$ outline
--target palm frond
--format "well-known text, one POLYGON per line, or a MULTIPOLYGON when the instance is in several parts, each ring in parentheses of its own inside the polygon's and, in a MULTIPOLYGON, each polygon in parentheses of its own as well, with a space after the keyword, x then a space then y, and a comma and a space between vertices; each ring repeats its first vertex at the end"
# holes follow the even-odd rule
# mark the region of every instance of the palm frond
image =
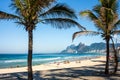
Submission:
POLYGON ((80 12, 80 15, 83 16, 88 16, 89 20, 90 19, 94 21, 99 19, 98 18, 93 12, 89 10, 87 10, 80 12))
POLYGON ((120 26, 120 20, 119 20, 114 24, 115 28, 119 28, 120 26))
POLYGON ((80 14, 82 16, 86 16, 91 20, 95 22, 99 20, 98 19, 96 15, 91 11, 89 10, 84 10, 86 11, 81 11, 80 14))
POLYGON ((110 8, 114 11, 112 12, 117 12, 119 5, 118 7, 119 3, 116 1, 118 0, 109 0, 109 8, 110 8))
POLYGON ((47 11, 41 14, 40 13, 40 17, 46 17, 44 18, 53 17, 64 17, 73 18, 77 18, 75 14, 74 10, 73 10, 66 5, 64 4, 56 4, 56 5, 47 11))
POLYGON ((39 9, 39 10, 44 9, 47 7, 48 7, 56 1, 57 0, 33 0, 31 1, 31 5, 33 5, 33 9, 35 5, 36 6, 37 5, 39 9), (33 4, 32 1, 35 1, 33 4), (34 5, 34 3, 35 3, 35 4, 34 5))
POLYGON ((117 30, 112 32, 114 36, 116 33, 117 35, 120 34, 120 30, 117 30))
POLYGON ((112 30, 110 31, 115 30, 119 29, 120 24, 120 20, 118 20, 118 15, 117 14, 113 14, 113 19, 112 17, 111 22, 109 22, 108 26, 109 24, 109 30, 112 30))
POLYGON ((106 30, 104 26, 100 20, 96 20, 95 25, 97 26, 95 26, 98 30, 99 31, 105 32, 106 30))
MULTIPOLYGON (((15 10, 15 11, 19 16, 24 15, 22 13, 24 12, 25 13, 26 4, 25 3, 24 4, 22 0, 11 0, 12 2, 10 6, 11 8, 15 10), (22 12, 21 13, 21 11, 22 11, 22 12)), ((24 2, 25 2, 26 1, 24 1, 24 2)))
POLYGON ((75 32, 72 37, 72 41, 73 40, 78 36, 87 35, 85 36, 89 35, 94 36, 101 34, 101 33, 94 31, 78 31, 80 32, 75 32))
POLYGON ((85 30, 85 28, 75 21, 71 19, 65 18, 48 18, 50 19, 45 19, 43 20, 45 24, 51 24, 52 26, 57 28, 60 29, 64 28, 65 29, 72 27, 75 27, 76 26, 82 30, 85 30))
POLYGON ((93 9, 92 10, 97 14, 95 15, 100 16, 100 11, 101 5, 96 5, 96 7, 95 5, 93 9))
POLYGON ((105 28, 102 23, 100 19, 100 18, 97 17, 93 12, 89 10, 87 10, 80 12, 81 17, 82 16, 86 16, 91 20, 93 21, 96 26, 95 27, 99 30, 105 31, 105 28))
POLYGON ((101 5, 104 7, 107 5, 107 1, 105 0, 99 0, 101 5))
POLYGON ((0 12, 0 19, 7 19, 7 20, 11 19, 15 19, 20 18, 18 16, 11 14, 1 11, 0 12))

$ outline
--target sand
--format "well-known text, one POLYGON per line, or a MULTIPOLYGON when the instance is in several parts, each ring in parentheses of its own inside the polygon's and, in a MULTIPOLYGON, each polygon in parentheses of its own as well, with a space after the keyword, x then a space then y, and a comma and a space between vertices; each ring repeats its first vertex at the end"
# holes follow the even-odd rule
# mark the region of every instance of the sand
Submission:
MULTIPOLYGON (((34 66, 33 67, 34 80, 120 80, 120 66, 117 73, 118 74, 112 75, 106 75, 104 74, 105 62, 105 57, 101 56, 103 57, 98 57, 93 59, 89 59, 78 61, 80 60, 76 61, 71 61, 73 62, 66 61, 58 63, 59 62, 47 64, 34 66)), ((14 68, 0 69, 0 80, 27 80, 27 67, 22 67, 18 68, 14 68)))
MULTIPOLYGON (((102 62, 94 62, 91 60, 105 60, 105 57, 98 57, 100 58, 90 59, 79 61, 74 61, 70 62, 68 61, 58 62, 46 64, 41 65, 33 66, 33 71, 47 70, 56 69, 68 68, 75 67, 89 66, 93 66, 98 64, 102 64, 102 62)), ((19 67, 17 68, 12 68, 0 69, 0 74, 11 73, 22 72, 26 72, 27 71, 27 67, 19 67)))

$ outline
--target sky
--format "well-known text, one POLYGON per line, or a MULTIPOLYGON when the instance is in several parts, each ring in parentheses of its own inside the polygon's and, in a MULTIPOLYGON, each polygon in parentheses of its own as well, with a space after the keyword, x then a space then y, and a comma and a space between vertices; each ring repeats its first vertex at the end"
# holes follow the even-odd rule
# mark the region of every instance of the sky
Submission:
MULTIPOLYGON (((50 25, 48 25, 38 24, 36 29, 34 30, 33 35, 33 52, 36 53, 58 53, 65 49, 68 46, 72 44, 78 45, 81 42, 87 45, 90 45, 91 43, 98 42, 103 42, 103 41, 100 36, 91 36, 89 37, 83 36, 76 38, 72 43, 72 34, 77 31, 79 31, 80 30, 76 27, 75 27, 68 29, 58 29, 54 28, 50 25)), ((28 34, 24 29, 22 26, 18 26, 14 21, 0 20, 0 53, 27 53, 28 47, 28 34)), ((76 12, 76 14, 79 14, 80 11, 87 10, 89 9, 90 11, 97 3, 98 5, 98 0, 58 0, 59 3, 64 3, 68 5, 69 7, 73 8, 76 12)), ((86 18, 78 16, 78 20, 77 20, 81 25, 85 27, 89 30, 95 30, 93 22, 92 22, 86 18)), ((14 13, 14 10, 9 7, 11 0, 1 0, 0 5, 0 10, 3 11, 10 13, 14 13)))

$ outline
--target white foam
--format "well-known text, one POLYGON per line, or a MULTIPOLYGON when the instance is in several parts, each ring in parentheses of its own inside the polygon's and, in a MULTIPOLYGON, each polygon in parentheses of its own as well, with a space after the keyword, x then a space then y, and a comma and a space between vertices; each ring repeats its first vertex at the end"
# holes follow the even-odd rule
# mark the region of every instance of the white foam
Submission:
POLYGON ((61 59, 61 57, 56 57, 58 58, 51 58, 39 59, 33 59, 33 61, 45 61, 56 60, 61 59))
POLYGON ((11 63, 20 62, 26 62, 26 60, 21 60, 23 59, 19 60, 7 60, 3 62, 7 63, 11 63))
MULTIPOLYGON (((39 59, 33 59, 34 62, 39 61, 44 61, 57 60, 62 58, 60 57, 56 57, 58 58, 51 58, 39 59)), ((10 63, 23 62, 27 62, 27 58, 26 60, 24 59, 25 60, 21 59, 19 60, 5 60, 4 63, 10 63)))

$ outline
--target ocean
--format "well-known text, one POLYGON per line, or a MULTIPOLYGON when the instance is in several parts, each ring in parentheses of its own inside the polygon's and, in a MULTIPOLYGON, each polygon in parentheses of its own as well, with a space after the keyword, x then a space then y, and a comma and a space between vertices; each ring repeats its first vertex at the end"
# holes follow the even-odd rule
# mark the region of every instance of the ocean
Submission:
MULTIPOLYGON (((71 54, 65 53, 52 53, 54 54, 50 53, 46 54, 47 53, 43 54, 41 53, 39 54, 33 54, 33 58, 32 62, 33 60, 33 65, 38 65, 43 64, 56 62, 60 62, 66 60, 71 60, 72 61, 78 59, 83 60, 81 59, 92 58, 99 56, 103 56, 105 54, 93 53, 78 53, 80 54, 72 53, 71 54)), ((19 67, 17 66, 22 67, 28 66, 27 65, 27 53, 25 54, 2 54, 1 52, 0 57, 0 68, 6 68, 19 67)))

